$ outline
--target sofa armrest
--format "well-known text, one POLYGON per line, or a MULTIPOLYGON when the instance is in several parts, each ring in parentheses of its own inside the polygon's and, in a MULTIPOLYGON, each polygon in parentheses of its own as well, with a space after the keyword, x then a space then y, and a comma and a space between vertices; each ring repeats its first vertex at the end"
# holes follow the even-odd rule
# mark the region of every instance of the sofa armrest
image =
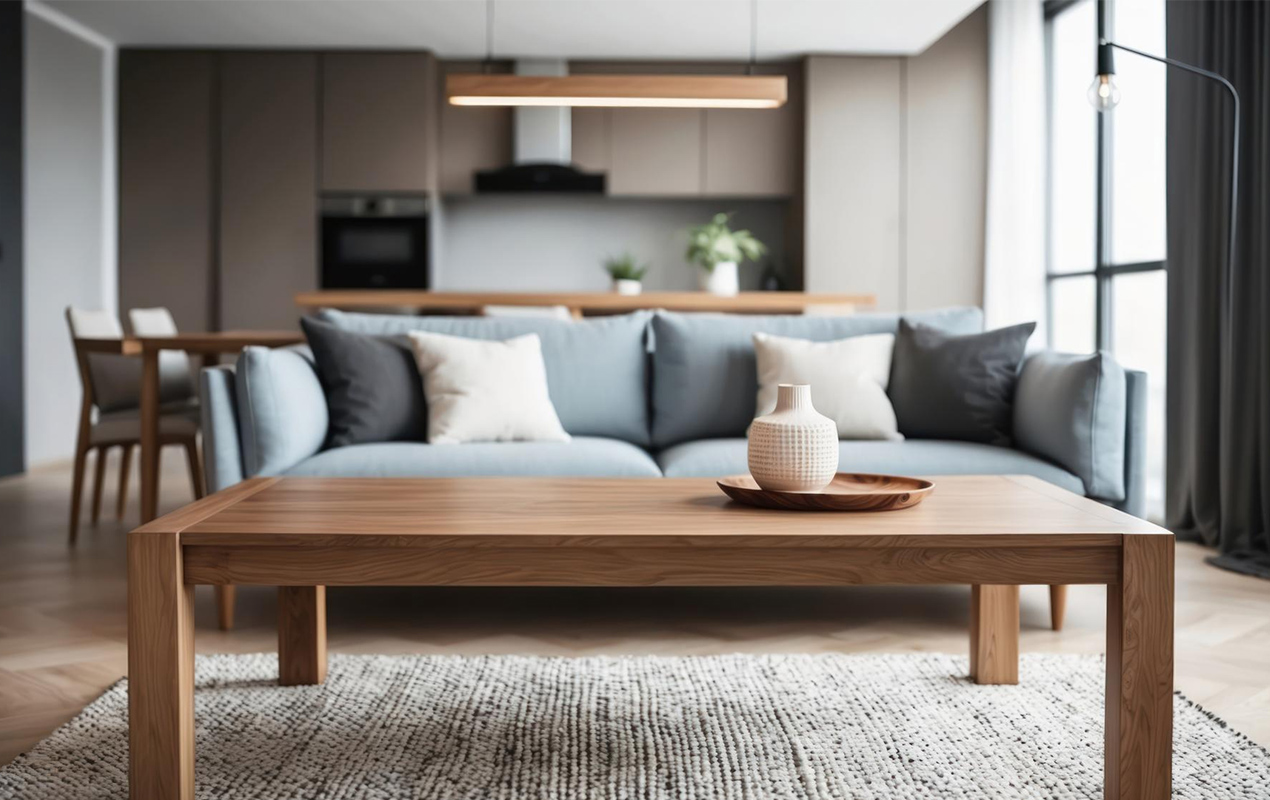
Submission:
POLYGON ((1125 499, 1110 505, 1140 518, 1145 515, 1146 473, 1146 462, 1148 374, 1137 370, 1125 370, 1126 382, 1126 421, 1124 469, 1125 499))
POLYGON ((1041 351, 1024 362, 1016 390, 1014 414, 1014 438, 1019 448, 1058 464, 1081 479, 1087 495, 1105 502, 1120 503, 1126 500, 1125 467, 1127 420, 1127 382, 1124 369, 1106 352, 1082 356, 1041 351))
POLYGON ((317 375, 311 352, 304 346, 274 349, 253 346, 245 348, 238 358, 235 373, 235 384, 244 477, 266 476, 282 474, 322 449, 328 434, 329 412, 325 395, 317 375))
POLYGON ((215 492, 242 481, 244 477, 233 366, 222 365, 203 369, 199 376, 199 392, 204 465, 209 492, 215 492))

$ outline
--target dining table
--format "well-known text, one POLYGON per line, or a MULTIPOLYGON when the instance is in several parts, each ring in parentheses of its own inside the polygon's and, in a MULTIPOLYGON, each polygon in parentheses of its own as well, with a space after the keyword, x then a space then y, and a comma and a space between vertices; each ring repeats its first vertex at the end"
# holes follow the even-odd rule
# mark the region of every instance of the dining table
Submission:
POLYGON ((279 347, 301 343, 305 340, 299 331, 235 331, 183 332, 167 336, 137 336, 118 338, 77 338, 74 344, 80 353, 103 353, 141 358, 140 413, 141 434, 140 451, 141 523, 149 522, 158 516, 157 480, 159 465, 160 388, 159 355, 161 351, 179 351, 202 357, 203 366, 215 366, 222 356, 235 354, 250 346, 279 347))

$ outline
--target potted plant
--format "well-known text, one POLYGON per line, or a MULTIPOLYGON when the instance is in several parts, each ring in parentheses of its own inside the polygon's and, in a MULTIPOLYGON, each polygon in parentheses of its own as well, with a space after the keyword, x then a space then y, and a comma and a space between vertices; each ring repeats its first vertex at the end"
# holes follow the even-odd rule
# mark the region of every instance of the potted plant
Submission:
POLYGON ((758 260, 766 251, 766 247, 747 230, 732 231, 728 224, 732 213, 718 213, 707 223, 690 229, 686 256, 689 262, 698 267, 701 288, 714 294, 728 296, 736 295, 739 291, 738 266, 743 259, 758 260))
POLYGON ((608 258, 604 263, 605 269, 612 279, 613 291, 620 295, 639 295, 642 291, 642 279, 648 270, 648 266, 637 262, 633 255, 626 253, 619 256, 608 258))

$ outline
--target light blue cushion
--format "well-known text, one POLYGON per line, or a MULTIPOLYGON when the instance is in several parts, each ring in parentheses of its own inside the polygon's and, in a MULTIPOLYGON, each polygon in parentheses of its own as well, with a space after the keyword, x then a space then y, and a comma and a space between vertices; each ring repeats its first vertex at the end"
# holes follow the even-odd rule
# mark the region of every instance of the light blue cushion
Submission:
POLYGON ((263 347, 246 347, 239 356, 235 372, 244 472, 245 477, 280 474, 321 449, 327 435, 329 417, 326 399, 315 370, 311 354, 306 347, 271 349, 263 347))
MULTIPOLYGON (((659 447, 705 438, 742 436, 754 416, 757 390, 757 370, 752 338, 754 332, 819 341, 830 341, 859 335, 897 331, 898 314, 864 314, 836 317, 796 316, 753 316, 657 312, 653 320, 653 410, 652 443, 659 447)), ((965 307, 910 314, 905 318, 955 334, 978 333, 983 327, 982 313, 976 308, 965 307)))
POLYGON ((199 374, 199 389, 205 472, 209 491, 216 492, 243 480, 243 464, 239 430, 234 367, 226 365, 205 368, 199 374))
POLYGON ((288 475, 356 477, 475 477, 498 476, 607 477, 660 477, 661 473, 652 457, 641 448, 620 440, 578 436, 566 443, 554 442, 467 443, 459 445, 431 445, 422 443, 398 442, 353 445, 324 451, 308 458, 288 470, 288 475))
POLYGON ((1109 354, 1075 355, 1043 351, 1031 357, 1024 364, 1015 390, 1013 426, 1015 443, 1020 448, 1059 464, 1080 477, 1089 496, 1112 501, 1125 500, 1126 379, 1124 370, 1109 354))
MULTIPOLYGON (((1084 485, 1078 477, 1055 465, 1017 450, 977 443, 939 440, 908 440, 904 441, 840 441, 839 446, 839 471, 909 475, 1000 474, 1021 474, 1032 475, 1079 494, 1084 494, 1084 485)), ((748 473, 745 438, 729 438, 689 442, 672 447, 658 454, 657 459, 666 477, 718 477, 748 473)))
POLYGON ((651 314, 647 312, 574 321, 524 317, 427 317, 350 313, 323 309, 318 318, 344 329, 374 335, 400 335, 414 330, 487 340, 503 340, 529 333, 540 335, 550 397, 564 428, 573 436, 595 436, 619 439, 641 445, 649 444, 647 329, 651 314))

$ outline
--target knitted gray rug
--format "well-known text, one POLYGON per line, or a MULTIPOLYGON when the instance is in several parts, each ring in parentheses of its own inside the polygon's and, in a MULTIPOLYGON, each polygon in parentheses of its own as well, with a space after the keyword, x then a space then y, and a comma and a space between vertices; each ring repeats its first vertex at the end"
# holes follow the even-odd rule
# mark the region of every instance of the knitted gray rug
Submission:
MULTIPOLYGON (((197 665, 197 797, 202 798, 973 798, 985 797, 1101 798, 1103 667, 1099 658, 1024 655, 1018 687, 979 687, 965 680, 966 659, 943 655, 826 655, 594 658, 382 656, 332 656, 325 686, 279 688, 273 655, 199 657, 197 665)), ((48 739, 0 771, 0 798, 126 798, 126 687, 121 681, 48 739)), ((1175 798, 1270 798, 1270 754, 1179 696, 1175 705, 1175 798)))

